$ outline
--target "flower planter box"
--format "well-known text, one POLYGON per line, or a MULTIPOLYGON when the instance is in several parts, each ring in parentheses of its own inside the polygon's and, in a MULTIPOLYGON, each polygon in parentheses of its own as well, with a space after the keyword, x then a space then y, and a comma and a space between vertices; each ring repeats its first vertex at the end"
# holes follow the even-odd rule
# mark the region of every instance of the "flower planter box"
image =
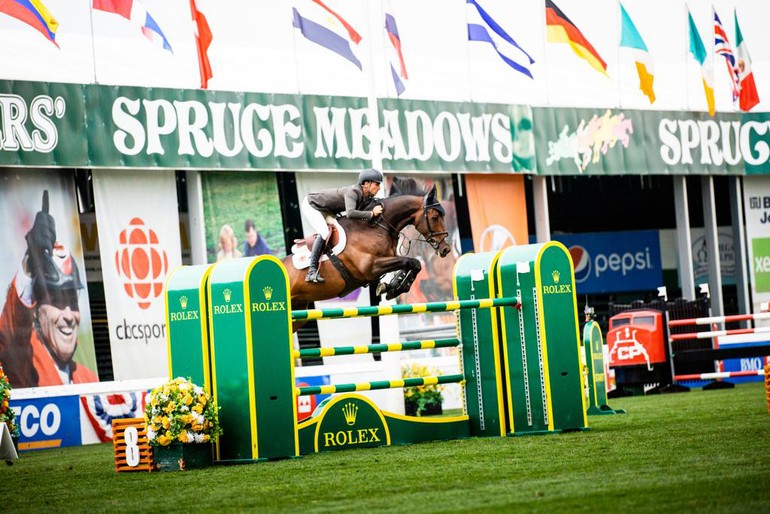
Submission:
POLYGON ((429 403, 425 404, 422 410, 417 414, 417 405, 413 403, 405 403, 405 414, 412 416, 420 416, 439 415, 443 413, 442 404, 438 403, 429 403))
POLYGON ((201 444, 192 443, 188 444, 177 443, 173 443, 167 446, 157 446, 153 447, 154 466, 155 471, 183 471, 193 469, 198 469, 210 466, 213 462, 212 449, 212 445, 207 443, 201 444))

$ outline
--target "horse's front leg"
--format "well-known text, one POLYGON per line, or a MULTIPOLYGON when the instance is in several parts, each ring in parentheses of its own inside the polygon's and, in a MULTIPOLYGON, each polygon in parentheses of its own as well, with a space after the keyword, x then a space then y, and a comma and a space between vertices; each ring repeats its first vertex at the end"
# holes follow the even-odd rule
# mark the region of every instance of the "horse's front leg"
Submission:
POLYGON ((417 259, 406 257, 390 257, 388 258, 378 259, 373 266, 373 275, 380 277, 388 273, 395 271, 397 272, 389 282, 380 282, 377 287, 376 294, 379 295, 386 294, 386 299, 390 300, 409 290, 421 268, 421 262, 417 259))

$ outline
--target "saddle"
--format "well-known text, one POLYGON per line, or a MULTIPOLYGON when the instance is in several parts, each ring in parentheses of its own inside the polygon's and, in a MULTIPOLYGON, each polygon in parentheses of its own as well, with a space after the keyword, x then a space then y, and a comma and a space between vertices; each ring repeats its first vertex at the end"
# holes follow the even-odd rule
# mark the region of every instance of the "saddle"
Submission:
MULTIPOLYGON (((330 235, 319 260, 319 264, 324 261, 330 259, 329 253, 339 255, 344 249, 346 245, 346 233, 336 220, 329 223, 330 235)), ((292 263, 297 270, 304 269, 309 267, 312 246, 317 234, 312 234, 304 238, 299 238, 294 240, 294 244, 291 249, 292 259, 292 263)))

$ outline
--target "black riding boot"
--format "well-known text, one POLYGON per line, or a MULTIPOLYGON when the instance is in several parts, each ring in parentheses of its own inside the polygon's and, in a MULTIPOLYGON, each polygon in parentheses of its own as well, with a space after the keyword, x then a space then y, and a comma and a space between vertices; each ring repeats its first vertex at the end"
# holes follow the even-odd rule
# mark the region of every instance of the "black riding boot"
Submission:
POLYGON ((315 238, 311 252, 309 269, 306 278, 306 282, 324 283, 325 279, 319 275, 319 260, 326 241, 320 235, 315 238))

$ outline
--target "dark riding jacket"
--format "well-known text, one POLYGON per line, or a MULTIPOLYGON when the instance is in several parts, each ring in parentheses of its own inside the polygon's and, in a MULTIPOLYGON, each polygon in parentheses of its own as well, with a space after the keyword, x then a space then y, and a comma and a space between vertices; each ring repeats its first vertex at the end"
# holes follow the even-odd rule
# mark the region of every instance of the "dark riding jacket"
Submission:
POLYGON ((371 220, 374 214, 369 210, 363 210, 370 204, 371 199, 366 197, 360 185, 356 184, 351 186, 327 189, 317 192, 307 194, 308 203, 314 208, 321 211, 325 211, 335 215, 344 214, 351 219, 371 220))

